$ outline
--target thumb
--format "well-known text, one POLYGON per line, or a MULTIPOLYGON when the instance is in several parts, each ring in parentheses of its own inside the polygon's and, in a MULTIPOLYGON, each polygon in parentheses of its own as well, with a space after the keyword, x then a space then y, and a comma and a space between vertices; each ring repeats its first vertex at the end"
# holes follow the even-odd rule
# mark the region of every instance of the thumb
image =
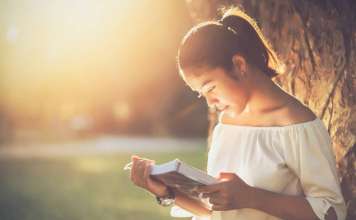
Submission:
POLYGON ((131 155, 131 159, 133 160, 134 159, 139 159, 141 158, 137 155, 131 155))
POLYGON ((229 172, 220 172, 219 174, 219 178, 217 179, 222 180, 230 180, 234 178, 236 176, 235 173, 229 172))

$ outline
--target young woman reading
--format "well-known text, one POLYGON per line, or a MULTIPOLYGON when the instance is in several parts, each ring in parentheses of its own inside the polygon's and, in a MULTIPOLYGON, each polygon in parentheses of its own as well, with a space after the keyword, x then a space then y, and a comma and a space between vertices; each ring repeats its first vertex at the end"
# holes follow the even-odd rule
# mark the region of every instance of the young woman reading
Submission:
POLYGON ((207 173, 219 179, 219 183, 198 188, 199 192, 212 203, 212 211, 206 210, 202 205, 174 192, 164 185, 149 178, 150 166, 154 161, 133 156, 132 161, 131 180, 137 185, 147 190, 159 198, 174 198, 176 207, 188 211, 195 220, 207 219, 214 220, 274 220, 278 219, 293 220, 341 220, 345 219, 346 211, 344 199, 341 193, 330 137, 321 120, 314 115, 312 111, 273 82, 271 78, 277 75, 278 59, 253 20, 240 10, 234 8, 227 11, 219 21, 210 21, 201 23, 192 28, 184 37, 180 46, 177 59, 180 75, 188 86, 205 98, 209 107, 213 107, 220 111, 219 122, 214 128, 208 156, 207 173))

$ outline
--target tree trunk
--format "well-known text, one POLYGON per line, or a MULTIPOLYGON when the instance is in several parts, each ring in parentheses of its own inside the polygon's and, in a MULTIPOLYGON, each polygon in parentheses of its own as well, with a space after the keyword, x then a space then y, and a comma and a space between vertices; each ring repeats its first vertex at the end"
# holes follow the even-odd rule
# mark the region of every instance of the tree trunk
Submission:
MULTIPOLYGON (((218 7, 235 5, 242 8, 250 15, 255 18, 267 38, 273 46, 280 58, 286 66, 285 73, 277 77, 274 81, 309 107, 323 120, 333 141, 333 147, 340 176, 342 191, 348 207, 348 220, 356 219, 356 109, 356 1, 350 0, 288 0, 266 0, 262 1, 254 0, 187 0, 187 5, 194 23, 219 17, 218 7)), ((210 147, 211 131, 217 121, 216 112, 209 112, 210 121, 208 142, 210 147)))

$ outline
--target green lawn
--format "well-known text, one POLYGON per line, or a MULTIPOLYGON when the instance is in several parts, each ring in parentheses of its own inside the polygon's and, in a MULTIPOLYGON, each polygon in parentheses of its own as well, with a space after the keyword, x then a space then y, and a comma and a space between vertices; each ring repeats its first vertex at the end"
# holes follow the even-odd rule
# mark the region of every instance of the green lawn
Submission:
MULTIPOLYGON (((123 155, 107 156, 73 157, 50 159, 0 159, 0 220, 53 220, 57 219, 70 220, 112 220, 138 220, 143 219, 147 220, 172 219, 169 215, 169 209, 157 205, 153 197, 148 193, 134 186, 129 179, 129 173, 122 169, 125 163, 130 161, 130 154, 121 154, 123 155)), ((138 155, 154 159, 159 163, 168 161, 175 158, 179 158, 188 163, 203 169, 206 163, 206 152, 202 149, 201 151, 180 153, 143 153, 138 155)))

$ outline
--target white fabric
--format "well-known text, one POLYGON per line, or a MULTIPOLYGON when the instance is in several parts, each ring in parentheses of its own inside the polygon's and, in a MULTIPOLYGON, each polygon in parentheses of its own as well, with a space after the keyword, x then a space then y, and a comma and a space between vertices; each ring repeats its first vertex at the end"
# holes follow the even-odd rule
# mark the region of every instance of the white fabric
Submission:
POLYGON ((192 217, 192 213, 191 213, 188 211, 179 207, 180 206, 174 206, 176 205, 172 206, 171 210, 170 211, 170 215, 173 217, 192 217))
MULTIPOLYGON (((213 176, 218 176, 221 171, 234 172, 248 184, 263 189, 283 194, 305 196, 315 213, 320 219, 325 220, 324 216, 331 205, 337 213, 338 220, 344 220, 346 216, 346 206, 340 188, 335 158, 330 137, 321 119, 317 119, 302 123, 279 127, 259 127, 235 125, 218 123, 213 129, 211 148, 208 154, 208 160, 207 173, 213 176)), ((191 215, 192 220, 278 220, 281 219, 259 210, 246 208, 226 211, 214 211, 210 217, 203 218, 191 215)), ((175 211, 171 210, 171 215, 184 217, 179 214, 179 207, 175 206, 175 211)))

